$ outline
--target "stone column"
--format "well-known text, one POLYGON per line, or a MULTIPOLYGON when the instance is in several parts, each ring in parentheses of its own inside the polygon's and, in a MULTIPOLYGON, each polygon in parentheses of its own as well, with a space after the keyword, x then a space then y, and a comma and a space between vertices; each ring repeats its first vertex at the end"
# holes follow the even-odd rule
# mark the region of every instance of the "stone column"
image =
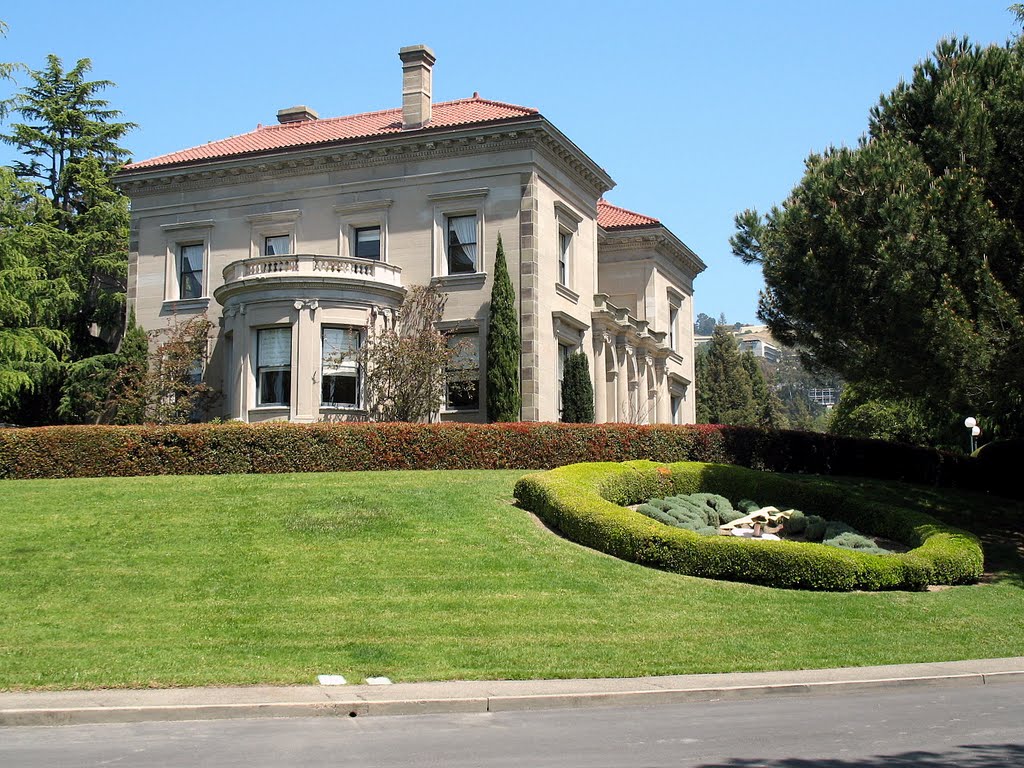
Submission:
POLYGON ((671 399, 667 386, 666 371, 666 363, 665 359, 658 359, 655 365, 656 389, 657 413, 657 422, 662 424, 671 423, 671 409, 670 411, 671 399))
POLYGON ((607 336, 603 331, 594 330, 594 385, 595 407, 595 422, 604 423, 608 421, 607 406, 607 382, 605 350, 607 342, 607 336))
POLYGON ((295 348, 293 355, 292 388, 295 394, 292 407, 291 420, 300 423, 309 423, 317 420, 319 413, 319 369, 320 365, 319 356, 316 351, 319 347, 319 342, 315 317, 318 310, 318 302, 297 300, 294 304, 297 314, 295 348))
POLYGON ((623 342, 618 346, 618 350, 615 412, 617 422, 628 421, 630 417, 629 366, 629 358, 633 351, 629 345, 623 342))
POLYGON ((522 405, 521 418, 525 421, 540 421, 540 379, 544 374, 540 359, 540 324, 539 241, 536 230, 539 217, 539 202, 537 198, 537 174, 521 174, 521 199, 519 215, 519 300, 522 347, 521 358, 521 383, 522 405))

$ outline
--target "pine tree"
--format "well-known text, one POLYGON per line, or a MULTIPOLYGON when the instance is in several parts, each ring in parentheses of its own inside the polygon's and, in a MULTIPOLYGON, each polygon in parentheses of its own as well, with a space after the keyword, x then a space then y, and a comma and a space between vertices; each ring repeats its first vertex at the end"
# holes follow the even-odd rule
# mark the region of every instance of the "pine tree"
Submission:
POLYGON ((584 352, 574 352, 565 359, 561 389, 562 415, 561 421, 568 423, 594 423, 594 394, 590 374, 589 360, 584 352))
POLYGON ((499 233, 490 305, 486 347, 487 385, 487 417, 490 422, 510 422, 519 420, 521 404, 519 370, 521 351, 519 328, 515 307, 515 295, 507 267, 501 237, 499 233))
POLYGON ((761 367, 752 352, 746 351, 741 356, 741 360, 750 380, 754 409, 755 425, 767 429, 783 429, 788 427, 788 422, 784 414, 781 401, 777 393, 769 386, 761 367))
MULTIPOLYGON (((116 120, 121 115, 99 96, 112 82, 85 79, 92 65, 88 59, 79 60, 74 68, 65 70, 60 59, 51 55, 42 70, 27 70, 28 84, 0 105, 0 112, 20 117, 0 139, 18 150, 22 157, 11 165, 14 175, 36 188, 38 195, 49 202, 48 214, 33 224, 33 232, 24 234, 39 246, 28 250, 28 268, 63 287, 63 302, 51 306, 46 326, 62 341, 57 358, 60 365, 48 365, 30 391, 22 387, 18 402, 6 404, 10 419, 25 423, 51 423, 57 419, 58 398, 68 367, 90 357, 111 355, 123 329, 129 226, 128 200, 113 187, 112 177, 129 153, 117 143, 134 125, 116 120)), ((108 359, 94 361, 94 373, 109 363, 108 359)), ((68 412, 83 413, 92 406, 84 404, 68 412)))
POLYGON ((1020 363, 1024 340, 1024 162, 1024 38, 1000 46, 979 47, 964 39, 946 39, 870 112, 867 134, 857 146, 835 148, 807 157, 804 176, 785 202, 763 217, 751 209, 737 216, 732 252, 746 263, 760 264, 766 282, 758 313, 781 343, 799 349, 813 372, 822 367, 889 400, 919 400, 940 424, 952 424, 972 412, 1006 435, 1024 435, 1024 367, 1020 363))
POLYGON ((59 354, 67 346, 68 336, 57 327, 57 319, 70 303, 70 293, 65 280, 48 278, 44 270, 38 266, 39 254, 48 250, 52 231, 49 223, 51 216, 50 205, 32 186, 18 180, 9 169, 0 167, 0 421, 22 421, 9 415, 16 410, 19 399, 37 388, 58 368, 59 354))
POLYGON ((715 330, 709 343, 701 349, 697 359, 696 384, 698 423, 736 425, 751 425, 757 423, 756 410, 750 376, 745 368, 735 339, 725 326, 719 325, 715 330))

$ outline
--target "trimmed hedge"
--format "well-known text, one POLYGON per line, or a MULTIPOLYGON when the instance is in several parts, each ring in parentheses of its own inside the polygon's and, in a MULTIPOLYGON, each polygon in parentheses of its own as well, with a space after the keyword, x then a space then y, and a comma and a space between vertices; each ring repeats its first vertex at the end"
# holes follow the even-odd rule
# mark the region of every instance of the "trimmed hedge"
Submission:
POLYGON ((0 429, 0 478, 34 478, 410 469, 546 469, 579 462, 643 459, 720 462, 784 472, 856 475, 929 484, 971 485, 972 459, 923 448, 809 433, 711 425, 657 426, 522 423, 481 425, 459 424, 248 424, 228 423, 166 427, 144 426, 111 427, 89 426, 0 429))
POLYGON ((583 463, 529 475, 518 481, 514 492, 521 505, 574 541, 628 561, 688 575, 781 587, 835 591, 900 589, 919 590, 930 584, 957 584, 974 582, 981 575, 983 555, 978 540, 968 533, 952 528, 917 510, 869 502, 854 493, 827 488, 809 478, 784 476, 733 466, 687 462, 663 465, 644 460, 622 463, 583 463), (901 542, 914 549, 904 554, 875 555, 814 544, 780 541, 755 541, 723 536, 709 537, 658 522, 624 507, 654 497, 710 491, 732 499, 756 497, 781 508, 789 506, 813 509, 865 531, 901 542))

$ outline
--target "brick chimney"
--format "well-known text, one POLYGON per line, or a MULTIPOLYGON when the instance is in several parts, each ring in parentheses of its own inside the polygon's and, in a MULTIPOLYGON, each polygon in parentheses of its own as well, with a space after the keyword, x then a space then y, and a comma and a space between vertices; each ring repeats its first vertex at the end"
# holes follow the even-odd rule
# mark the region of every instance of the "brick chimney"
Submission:
POLYGON ((403 88, 402 125, 403 129, 419 129, 430 123, 431 118, 432 68, 436 60, 433 51, 424 45, 402 47, 399 53, 403 69, 403 88))
POLYGON ((296 106, 279 110, 277 116, 278 122, 282 124, 311 121, 318 119, 318 114, 315 110, 303 105, 296 106))

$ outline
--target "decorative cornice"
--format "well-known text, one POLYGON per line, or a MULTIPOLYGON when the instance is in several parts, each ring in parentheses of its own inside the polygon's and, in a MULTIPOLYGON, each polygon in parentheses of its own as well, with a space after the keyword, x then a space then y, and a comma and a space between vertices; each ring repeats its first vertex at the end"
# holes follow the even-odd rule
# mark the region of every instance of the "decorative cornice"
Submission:
POLYGON ((358 169, 423 160, 525 149, 534 149, 571 171, 597 198, 615 184, 602 170, 543 119, 526 125, 501 125, 477 127, 461 133, 433 136, 405 136, 399 135, 330 147, 299 147, 270 154, 240 158, 230 157, 198 164, 122 172, 115 181, 121 190, 133 198, 164 192, 170 188, 182 192, 228 185, 237 185, 263 180, 274 180, 349 169, 358 169))
POLYGON ((599 261, 615 261, 615 259, 606 259, 601 257, 647 249, 666 254, 676 262, 691 280, 706 269, 706 265, 695 253, 664 226, 632 230, 604 230, 599 228, 599 261))
POLYGON ((381 199, 372 201, 365 201, 343 204, 338 204, 333 207, 334 214, 342 215, 372 211, 387 210, 393 203, 393 199, 381 199))
POLYGON ((252 224, 271 224, 290 223, 298 220, 302 215, 302 209, 290 209, 286 210, 249 215, 244 218, 252 224))
POLYGON ((196 229, 213 228, 215 224, 215 220, 210 219, 188 221, 161 225, 160 229, 165 232, 196 229))

